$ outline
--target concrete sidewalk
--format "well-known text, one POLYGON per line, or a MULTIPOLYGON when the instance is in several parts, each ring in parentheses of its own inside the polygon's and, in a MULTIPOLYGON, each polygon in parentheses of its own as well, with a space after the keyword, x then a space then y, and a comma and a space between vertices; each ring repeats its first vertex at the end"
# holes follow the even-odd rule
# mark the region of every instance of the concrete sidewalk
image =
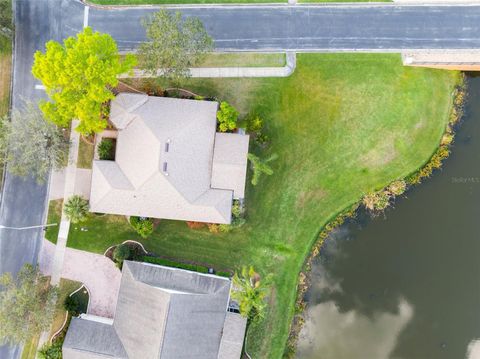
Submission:
MULTIPOLYGON (((254 78, 277 77, 288 77, 293 73, 296 67, 296 52, 286 52, 286 65, 282 67, 220 67, 190 68, 190 74, 192 78, 254 78)), ((160 77, 163 71, 159 70, 155 76, 138 68, 133 71, 133 77, 125 74, 118 77, 121 78, 131 78, 129 77, 143 78, 160 77)))

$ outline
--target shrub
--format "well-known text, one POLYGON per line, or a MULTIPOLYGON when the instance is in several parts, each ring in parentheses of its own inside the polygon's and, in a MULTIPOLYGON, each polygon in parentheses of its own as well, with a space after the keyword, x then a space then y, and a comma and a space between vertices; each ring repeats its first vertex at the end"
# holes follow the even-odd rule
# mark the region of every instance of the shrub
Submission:
POLYGON ((263 121, 258 115, 254 113, 251 113, 247 116, 246 121, 246 128, 247 132, 252 133, 260 133, 263 127, 263 121))
POLYGON ((383 190, 365 195, 362 201, 364 205, 368 210, 372 212, 383 211, 389 206, 390 202, 390 196, 388 191, 383 190))
POLYGON ((88 209, 89 211, 88 201, 82 197, 78 195, 74 195, 68 199, 64 206, 64 213, 69 220, 73 223, 77 223, 85 221, 87 219, 88 209))
POLYGON ((211 223, 207 224, 210 234, 211 233, 218 233, 220 231, 219 226, 219 224, 211 223))
POLYGON ((38 352, 38 358, 41 359, 62 359, 62 349, 63 341, 59 340, 55 340, 52 344, 45 343, 42 347, 38 352))
POLYGON ((117 266, 121 269, 123 265, 123 261, 126 260, 131 259, 131 255, 132 255, 130 248, 127 244, 119 244, 121 245, 117 245, 113 253, 113 259, 117 266))
POLYGON ((265 159, 261 159, 257 156, 252 153, 248 153, 248 160, 250 161, 253 172, 251 181, 252 185, 256 186, 262 174, 269 175, 269 176, 273 174, 273 170, 269 164, 269 162, 273 161, 278 158, 278 155, 275 153, 265 159))
POLYGON ((226 132, 234 130, 236 128, 238 119, 239 113, 236 109, 227 102, 223 101, 220 105, 219 111, 217 112, 218 128, 220 132, 226 132))
POLYGON ((192 229, 199 229, 205 227, 206 225, 205 223, 201 222, 187 221, 186 223, 189 228, 192 229))
POLYGON ((227 233, 231 231, 233 229, 231 225, 227 224, 219 224, 218 227, 219 232, 223 233, 227 233))
POLYGON ((403 180, 399 180, 392 182, 388 187, 388 191, 391 195, 396 196, 398 196, 404 193, 406 189, 406 182, 403 180))
POLYGON ((139 235, 143 238, 147 238, 153 231, 153 221, 149 218, 143 217, 131 216, 130 219, 130 223, 131 225, 139 235))
POLYGON ((103 138, 98 146, 98 153, 100 160, 113 160, 115 159, 114 148, 114 144, 113 139, 107 138, 103 138))
POLYGON ((77 298, 73 296, 67 296, 64 301, 63 305, 65 310, 69 312, 74 316, 78 315, 80 304, 77 298))

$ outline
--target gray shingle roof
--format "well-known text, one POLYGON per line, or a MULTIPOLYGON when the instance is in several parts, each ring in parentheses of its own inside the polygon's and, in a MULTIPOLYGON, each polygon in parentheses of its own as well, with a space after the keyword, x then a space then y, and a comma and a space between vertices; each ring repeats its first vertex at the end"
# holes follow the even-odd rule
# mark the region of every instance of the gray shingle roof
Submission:
POLYGON ((105 356, 117 359, 124 359, 128 358, 121 341, 119 339, 112 325, 78 318, 72 318, 63 345, 63 357, 66 359, 89 359, 104 358, 105 356))
POLYGON ((245 327, 244 319, 238 316, 232 319, 232 313, 227 312, 231 281, 225 278, 144 263, 125 261, 123 267, 122 278, 114 321, 112 325, 81 319, 74 319, 68 331, 63 350, 64 359, 97 359, 101 355, 114 358, 147 359, 195 358, 200 359, 236 359, 240 357, 245 327))
POLYGON ((245 184, 246 160, 248 149, 248 136, 236 135, 220 136, 220 145, 216 145, 216 112, 218 106, 217 102, 188 100, 121 93, 113 100, 111 106, 110 119, 119 129, 117 141, 115 162, 107 161, 94 161, 90 202, 91 211, 96 212, 217 223, 231 223, 231 203, 234 192, 243 194, 245 184), (217 160, 216 178, 221 187, 215 186, 213 182, 212 169, 214 158, 223 158, 227 153, 221 149, 237 151, 238 157, 233 163, 217 160), (214 145, 222 153, 214 155, 214 145), (235 169, 221 170, 229 165, 235 169))

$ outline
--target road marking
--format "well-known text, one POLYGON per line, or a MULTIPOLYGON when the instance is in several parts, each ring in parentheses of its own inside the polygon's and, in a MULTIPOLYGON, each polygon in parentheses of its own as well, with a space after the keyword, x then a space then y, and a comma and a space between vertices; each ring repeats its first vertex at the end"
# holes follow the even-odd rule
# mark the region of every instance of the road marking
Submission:
POLYGON ((44 90, 46 89, 44 85, 37 85, 39 84, 35 85, 35 89, 38 90, 44 90))
POLYGON ((84 11, 84 19, 83 26, 84 28, 88 26, 89 7, 90 6, 85 6, 84 11))

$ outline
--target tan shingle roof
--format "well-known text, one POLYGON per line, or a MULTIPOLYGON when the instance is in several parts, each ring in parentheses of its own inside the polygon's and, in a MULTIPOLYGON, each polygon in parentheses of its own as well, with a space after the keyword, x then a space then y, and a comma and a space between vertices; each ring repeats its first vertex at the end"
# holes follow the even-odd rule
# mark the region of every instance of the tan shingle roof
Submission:
POLYGON ((119 130, 117 141, 115 162, 109 161, 94 161, 90 202, 91 211, 96 212, 217 223, 230 223, 233 191, 237 197, 243 197, 248 147, 248 136, 220 134, 220 145, 216 145, 216 112, 218 106, 217 102, 188 100, 122 93, 118 95, 111 105, 111 122, 115 124, 119 130), (221 151, 236 151, 230 164, 222 160, 227 153, 214 154, 214 146, 221 151), (214 185, 212 175, 213 161, 219 157, 217 168, 220 187, 214 185), (232 165, 235 171, 228 174, 221 167, 232 165))
POLYGON ((244 198, 247 166, 247 158, 249 142, 249 136, 245 135, 226 133, 216 133, 215 140, 212 175, 211 183, 212 187, 222 189, 229 189, 234 191, 233 198, 244 198))

